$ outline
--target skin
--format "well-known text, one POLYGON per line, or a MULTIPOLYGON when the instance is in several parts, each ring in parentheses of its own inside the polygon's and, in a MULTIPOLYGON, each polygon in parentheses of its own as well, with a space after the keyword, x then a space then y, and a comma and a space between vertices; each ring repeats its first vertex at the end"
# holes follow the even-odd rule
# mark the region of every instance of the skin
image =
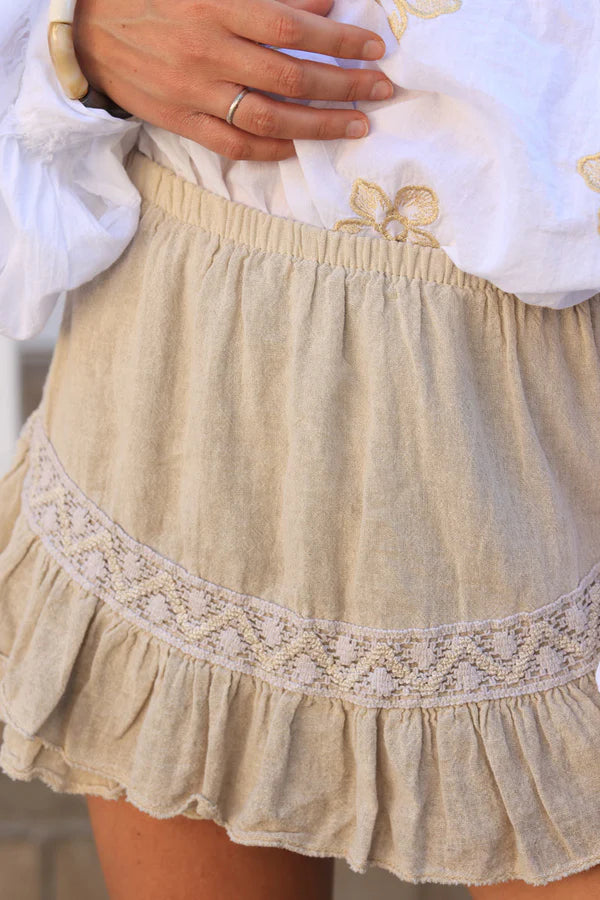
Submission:
POLYGON ((244 900, 332 900, 334 859, 307 856, 278 848, 242 845, 231 841, 225 829, 210 820, 193 820, 181 815, 168 819, 156 819, 140 811, 123 799, 113 800, 87 795, 88 809, 100 862, 111 900, 131 900, 138 897, 147 900, 244 900))
MULTIPOLYGON (((128 900, 138 896, 148 900, 245 900, 333 900, 334 858, 313 857, 277 848, 241 845, 232 841, 224 828, 209 820, 196 821, 180 815, 169 819, 156 819, 142 812, 122 798, 116 801, 85 795, 98 854, 111 900, 128 900)), ((537 888, 520 880, 485 886, 467 886, 473 900, 595 900, 600 897, 600 865, 537 888)))
POLYGON ((587 870, 557 881, 541 886, 533 886, 519 880, 486 886, 469 886, 468 890, 474 900, 595 900, 600 897, 600 864, 587 870))
POLYGON ((188 138, 230 159, 280 160, 295 155, 293 139, 357 139, 369 130, 367 115, 356 109, 320 109, 287 100, 381 100, 392 95, 394 86, 377 67, 348 68, 312 60, 297 59, 279 49, 303 50, 336 58, 375 61, 385 55, 385 43, 376 32, 326 18, 334 0, 121 0, 77 0, 73 24, 73 41, 78 62, 90 85, 142 120, 188 138), (224 121, 229 107, 244 85, 255 90, 245 96, 235 112, 234 125, 224 121), (347 126, 359 122, 364 133, 348 137, 347 126), (285 99, 274 99, 261 92, 273 93, 285 99))

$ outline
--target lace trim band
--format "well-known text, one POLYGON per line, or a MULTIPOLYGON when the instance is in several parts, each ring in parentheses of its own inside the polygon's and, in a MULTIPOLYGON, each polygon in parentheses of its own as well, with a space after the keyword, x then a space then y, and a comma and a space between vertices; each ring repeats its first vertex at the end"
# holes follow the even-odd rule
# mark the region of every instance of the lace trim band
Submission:
POLYGON ((29 464, 23 487, 23 505, 30 528, 40 537, 47 550, 74 581, 140 627, 194 657, 257 677, 284 689, 339 698, 368 707, 433 707, 518 695, 551 688, 586 674, 597 664, 600 610, 599 562, 574 591, 541 608, 497 619, 457 623, 422 629, 375 629, 332 620, 305 618, 274 603, 219 586, 194 575, 130 536, 95 505, 66 474, 37 414, 32 414, 24 427, 30 430, 29 464))

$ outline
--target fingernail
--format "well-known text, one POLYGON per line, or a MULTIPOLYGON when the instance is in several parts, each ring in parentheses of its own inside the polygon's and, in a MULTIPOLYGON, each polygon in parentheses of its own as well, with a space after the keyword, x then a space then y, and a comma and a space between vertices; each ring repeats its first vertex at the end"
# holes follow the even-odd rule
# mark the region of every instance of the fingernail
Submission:
POLYGON ((385 52, 386 46, 382 41, 370 40, 365 43, 362 52, 362 58, 369 59, 375 59, 381 57, 385 52))
POLYGON ((393 93, 393 86, 389 81, 379 80, 374 86, 370 94, 370 99, 375 100, 382 100, 391 97, 393 93))
POLYGON ((368 132, 368 125, 363 119, 357 119, 350 122, 347 127, 345 134, 347 138, 360 138, 365 136, 368 132))

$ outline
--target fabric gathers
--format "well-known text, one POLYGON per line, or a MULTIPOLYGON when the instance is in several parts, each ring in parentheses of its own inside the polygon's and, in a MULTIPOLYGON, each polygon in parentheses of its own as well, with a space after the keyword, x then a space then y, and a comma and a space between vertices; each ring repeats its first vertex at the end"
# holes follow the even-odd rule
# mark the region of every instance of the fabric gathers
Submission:
POLYGON ((485 884, 521 879, 540 886, 600 862, 600 771, 598 766, 600 629, 600 305, 599 298, 557 311, 529 305, 453 265, 441 248, 313 226, 238 204, 192 184, 134 149, 126 169, 142 198, 139 228, 119 260, 92 282, 68 293, 42 400, 23 426, 11 467, 0 484, 0 769, 14 780, 40 779, 56 791, 122 799, 157 818, 212 819, 236 842, 342 859, 357 873, 376 865, 412 883, 485 884))
MULTIPOLYGON (((370 117, 370 134, 361 140, 296 141, 296 156, 282 161, 229 160, 187 138, 137 118, 118 120, 64 97, 50 61, 46 38, 47 0, 30 0, 24 7, 10 0, 0 15, 0 69, 4 82, 0 95, 0 333, 24 340, 41 330, 62 290, 78 287, 111 265, 122 253, 138 227, 141 198, 126 173, 126 157, 132 146, 185 179, 223 197, 271 214, 330 229, 441 248, 459 269, 483 278, 529 304, 559 308, 574 305, 596 294, 600 287, 600 123, 589 111, 600 103, 600 12, 593 0, 551 0, 542 7, 534 0, 501 0, 485 5, 456 0, 335 0, 334 18, 377 31, 386 42, 386 55, 377 62, 348 61, 288 50, 282 52, 338 65, 379 67, 397 87, 391 100, 353 103, 370 117)), ((333 108, 353 105, 330 101, 310 101, 313 106, 333 108)))

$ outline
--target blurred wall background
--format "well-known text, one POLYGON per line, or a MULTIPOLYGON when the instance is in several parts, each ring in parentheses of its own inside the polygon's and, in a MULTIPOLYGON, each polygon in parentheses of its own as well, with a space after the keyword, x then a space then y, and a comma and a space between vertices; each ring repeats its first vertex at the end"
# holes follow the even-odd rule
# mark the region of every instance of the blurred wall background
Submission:
MULTIPOLYGON (((0 771, 0 900, 108 900, 90 826, 85 799, 80 796, 56 793, 36 779, 29 783, 12 780, 0 771)), ((0 476, 8 469, 19 429, 30 412, 37 407, 60 324, 64 294, 43 332, 34 339, 19 342, 0 337, 0 476)), ((466 888, 431 884, 419 885, 406 884, 384 870, 373 867, 363 876, 353 873, 344 861, 336 860, 334 900, 470 900, 466 888)))

